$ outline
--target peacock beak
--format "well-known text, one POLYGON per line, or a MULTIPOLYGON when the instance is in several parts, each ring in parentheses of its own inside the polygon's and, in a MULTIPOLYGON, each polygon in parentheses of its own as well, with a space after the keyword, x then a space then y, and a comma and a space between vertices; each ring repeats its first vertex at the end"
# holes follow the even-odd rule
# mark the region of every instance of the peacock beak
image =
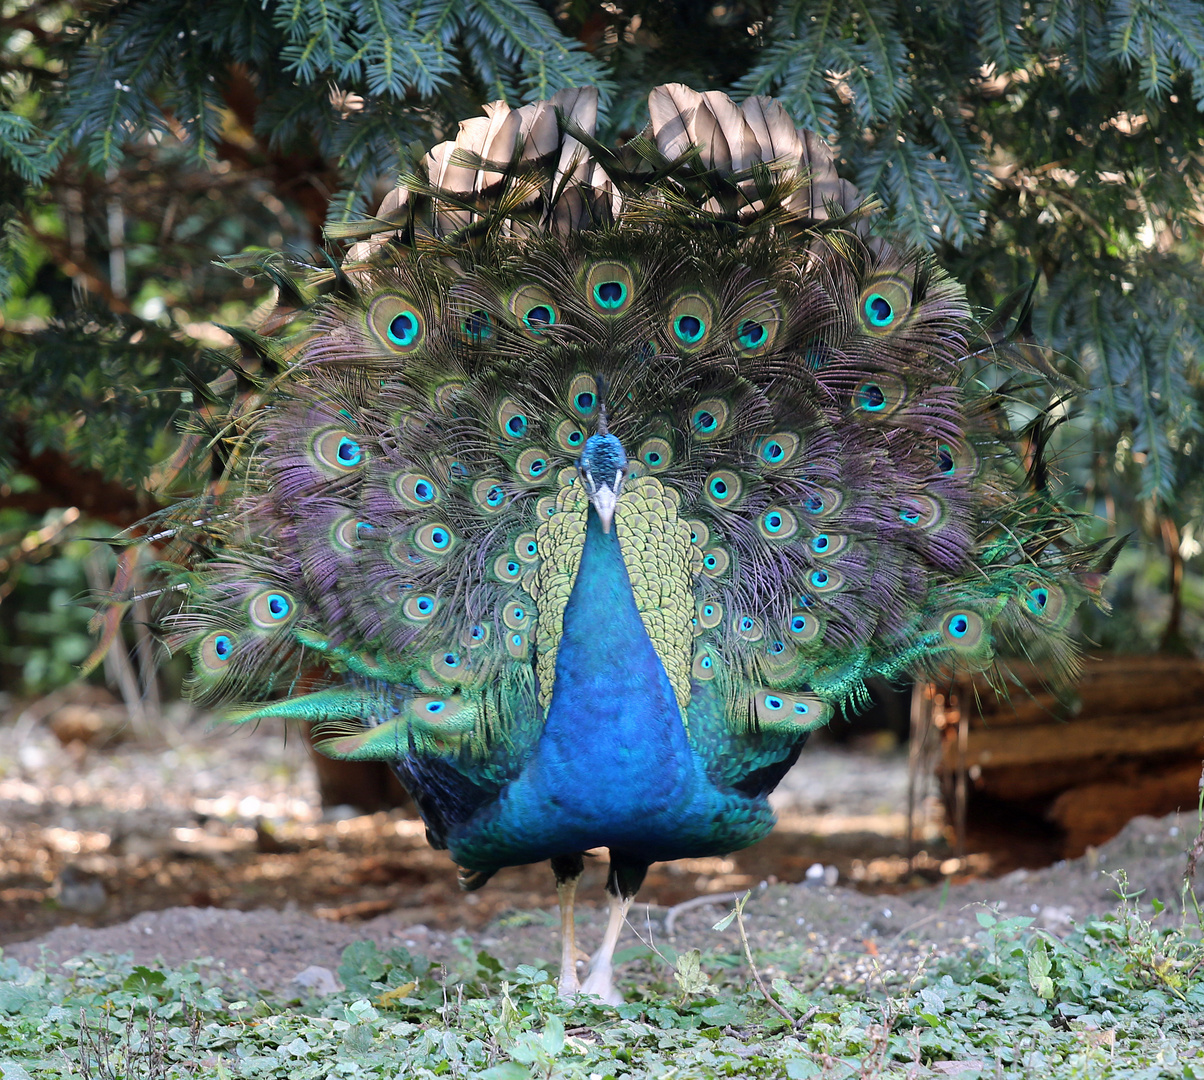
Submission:
POLYGON ((613 481, 596 481, 590 469, 583 469, 581 473, 588 497, 598 515, 604 534, 610 532, 618 499, 621 493, 624 474, 622 470, 616 471, 613 481))

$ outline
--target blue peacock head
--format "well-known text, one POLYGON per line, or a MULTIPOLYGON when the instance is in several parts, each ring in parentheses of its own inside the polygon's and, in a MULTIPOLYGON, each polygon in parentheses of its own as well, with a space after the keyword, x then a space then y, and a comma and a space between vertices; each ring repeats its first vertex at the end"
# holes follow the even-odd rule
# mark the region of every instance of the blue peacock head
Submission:
POLYGON ((594 434, 587 440, 577 463, 577 468, 587 495, 597 513, 605 533, 609 533, 628 464, 627 456, 619 439, 610 433, 594 434))

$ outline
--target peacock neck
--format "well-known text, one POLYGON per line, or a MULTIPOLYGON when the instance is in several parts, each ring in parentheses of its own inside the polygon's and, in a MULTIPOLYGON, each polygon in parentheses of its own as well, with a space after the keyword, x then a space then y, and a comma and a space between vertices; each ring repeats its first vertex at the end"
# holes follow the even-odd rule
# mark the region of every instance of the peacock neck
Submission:
POLYGON ((638 611, 616 532, 605 533, 593 507, 588 510, 586 537, 577 577, 564 614, 562 635, 557 654, 554 689, 539 750, 544 783, 558 802, 582 800, 581 813, 597 813, 613 821, 617 813, 647 814, 684 795, 693 782, 696 769, 675 694, 638 611))

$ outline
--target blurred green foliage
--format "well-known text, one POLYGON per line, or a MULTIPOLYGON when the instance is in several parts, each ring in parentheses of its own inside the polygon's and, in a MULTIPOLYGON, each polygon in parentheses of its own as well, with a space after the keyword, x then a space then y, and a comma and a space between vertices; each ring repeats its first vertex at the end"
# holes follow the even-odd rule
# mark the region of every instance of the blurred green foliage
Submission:
POLYGON ((838 146, 842 173, 886 204, 881 227, 933 248, 985 311, 1037 276, 1036 307, 1021 333, 1085 388, 1057 439, 1064 485, 1109 529, 1139 534, 1113 579, 1123 611, 1087 627, 1104 645, 1185 647, 1204 640, 1204 588, 1195 573, 1204 532, 1200 360, 1204 347, 1204 6, 1196 0, 859 0, 428 0, 372 5, 352 0, 132 0, 122 3, 2 0, 0 11, 0 279, 0 509, 3 513, 0 682, 33 690, 67 677, 80 613, 46 606, 49 590, 82 588, 77 546, 73 538, 129 525, 157 505, 156 469, 177 443, 173 417, 196 404, 194 390, 221 370, 209 350, 229 343, 219 327, 261 319, 272 301, 263 284, 214 263, 250 245, 313 253, 326 220, 357 216, 374 205, 412 158, 494 97, 518 104, 576 84, 600 88, 602 138, 628 138, 646 122, 646 91, 660 83, 779 96, 800 124, 818 129, 838 146), (21 544, 73 506, 81 516, 33 553, 21 544), (18 620, 12 608, 42 612, 61 632, 18 620))

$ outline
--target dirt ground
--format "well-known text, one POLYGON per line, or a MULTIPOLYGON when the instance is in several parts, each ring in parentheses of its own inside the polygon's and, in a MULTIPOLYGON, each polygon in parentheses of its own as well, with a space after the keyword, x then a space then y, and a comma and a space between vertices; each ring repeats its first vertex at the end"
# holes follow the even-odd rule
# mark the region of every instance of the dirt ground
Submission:
MULTIPOLYGON (((178 963, 207 956, 225 976, 263 989, 288 990, 293 976, 312 965, 335 970, 343 946, 360 938, 407 946, 438 961, 456 956, 467 938, 509 963, 557 960, 555 892, 546 865, 504 870, 481 893, 461 894, 448 856, 427 847, 421 824, 399 813, 364 816, 322 812, 305 747, 266 726, 255 732, 214 730, 180 712, 156 728, 156 735, 95 748, 76 741, 64 747, 45 725, 24 713, 0 725, 0 946, 19 961, 66 959, 84 951, 132 952, 138 962, 178 963)), ((907 764, 903 753, 818 745, 806 751, 775 797, 781 824, 768 841, 724 859, 686 860, 654 867, 632 913, 626 945, 672 940, 676 948, 736 950, 735 931, 713 932, 731 893, 753 889, 748 924, 755 945, 773 954, 777 942, 803 942, 801 966, 812 980, 857 982, 878 969, 912 970, 928 948, 953 949, 974 938, 979 904, 1030 916, 1055 932, 1115 906, 1113 871, 1126 868, 1131 885, 1174 906, 1180 893, 1186 850, 1199 831, 1195 814, 1133 821, 1119 837, 1082 859, 1041 869, 1014 868, 1017 853, 999 849, 953 858, 936 799, 920 791, 911 860, 906 842, 907 764)), ((601 937, 605 856, 592 861, 579 893, 579 935, 587 951, 601 937)))

